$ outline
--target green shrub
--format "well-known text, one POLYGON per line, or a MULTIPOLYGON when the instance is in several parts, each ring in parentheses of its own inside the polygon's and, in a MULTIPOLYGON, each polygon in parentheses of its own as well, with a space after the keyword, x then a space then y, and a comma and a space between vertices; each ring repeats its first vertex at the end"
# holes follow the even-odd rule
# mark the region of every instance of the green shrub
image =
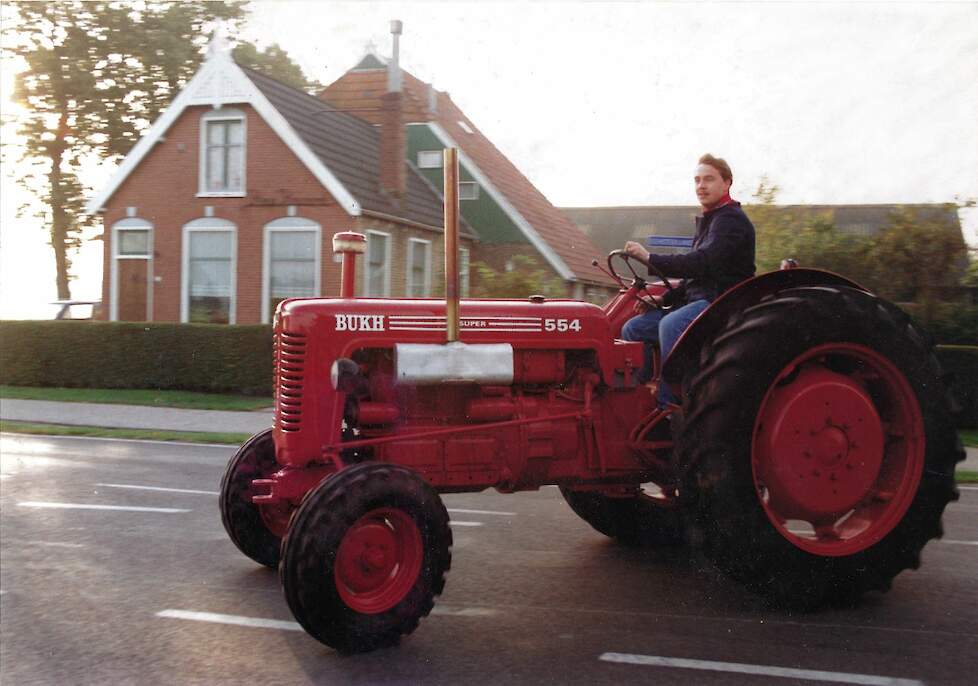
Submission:
POLYGON ((270 326, 228 326, 224 325, 71 321, 0 321, 0 383, 21 386, 167 389, 269 395, 272 387, 272 337, 270 326))
POLYGON ((952 346, 938 346, 936 350, 937 356, 948 379, 951 394, 956 406, 956 422, 959 427, 978 427, 978 346, 952 346))
POLYGON ((910 314, 914 322, 930 333, 937 344, 974 346, 978 344, 978 305, 959 303, 941 302, 928 306, 918 303, 900 303, 900 307, 910 314))

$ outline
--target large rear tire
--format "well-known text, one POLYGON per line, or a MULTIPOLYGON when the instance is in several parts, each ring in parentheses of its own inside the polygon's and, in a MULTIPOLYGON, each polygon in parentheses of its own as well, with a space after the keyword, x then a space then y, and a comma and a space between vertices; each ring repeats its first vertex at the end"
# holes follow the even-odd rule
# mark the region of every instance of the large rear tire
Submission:
POLYGON ((411 633, 433 608, 434 596, 442 592, 451 560, 452 535, 447 512, 436 490, 415 473, 397 465, 369 462, 348 467, 324 480, 305 497, 283 542, 280 575, 289 607, 302 627, 319 641, 344 653, 365 652, 397 643, 402 635, 411 633))
POLYGON ((220 508, 223 525, 233 543, 247 556, 258 563, 271 568, 278 567, 281 540, 287 527, 291 509, 286 504, 263 506, 259 507, 252 502, 252 481, 269 476, 280 468, 276 461, 271 428, 256 434, 243 444, 229 462, 221 481, 220 492, 220 508))
POLYGON ((572 510, 595 530, 627 546, 644 547, 680 546, 685 540, 685 530, 681 511, 675 500, 639 492, 633 497, 614 497, 593 491, 578 491, 562 486, 560 492, 572 510))
POLYGON ((783 606, 811 609, 822 605, 848 603, 869 590, 888 590, 894 577, 905 569, 919 567, 921 550, 928 540, 942 535, 941 516, 947 503, 958 498, 953 476, 956 462, 964 458, 951 418, 947 395, 931 344, 900 309, 863 291, 839 286, 785 290, 736 315, 713 342, 702 349, 699 370, 686 376, 684 418, 676 446, 682 499, 703 539, 706 551, 722 570, 783 606))

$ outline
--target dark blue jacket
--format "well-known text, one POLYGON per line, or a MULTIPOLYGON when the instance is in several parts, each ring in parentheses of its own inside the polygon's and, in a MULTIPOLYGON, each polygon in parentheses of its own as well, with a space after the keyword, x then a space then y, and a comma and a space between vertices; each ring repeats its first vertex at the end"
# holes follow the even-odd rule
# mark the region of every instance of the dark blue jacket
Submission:
POLYGON ((696 232, 691 252, 684 254, 667 255, 651 254, 649 258, 650 264, 667 276, 685 278, 685 302, 691 302, 700 299, 713 300, 729 288, 755 274, 755 229, 737 201, 696 216, 696 232))

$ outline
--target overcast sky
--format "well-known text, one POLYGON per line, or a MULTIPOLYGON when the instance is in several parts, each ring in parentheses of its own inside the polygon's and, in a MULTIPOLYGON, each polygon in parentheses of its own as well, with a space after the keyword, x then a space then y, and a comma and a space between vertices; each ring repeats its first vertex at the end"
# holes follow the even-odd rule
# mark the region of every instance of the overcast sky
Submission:
MULTIPOLYGON (((263 46, 278 42, 314 78, 328 84, 355 64, 371 42, 380 54, 390 55, 389 19, 403 19, 402 66, 450 95, 468 116, 556 206, 663 204, 694 204, 691 176, 696 157, 707 151, 726 157, 734 168, 734 198, 748 200, 763 175, 781 187, 780 201, 790 203, 874 203, 949 202, 978 197, 978 3, 671 3, 305 2, 285 0, 255 3, 245 36, 263 46)), ((10 312, 12 270, 24 260, 11 258, 12 233, 34 235, 35 250, 43 250, 43 235, 12 221, 6 181, 3 196, 3 268, 0 272, 0 316, 10 312)), ((80 289, 97 296, 101 268, 86 263, 80 289)), ((93 185, 105 183, 110 167, 89 174, 93 185)), ((973 211, 965 220, 972 233, 977 222, 973 211)))

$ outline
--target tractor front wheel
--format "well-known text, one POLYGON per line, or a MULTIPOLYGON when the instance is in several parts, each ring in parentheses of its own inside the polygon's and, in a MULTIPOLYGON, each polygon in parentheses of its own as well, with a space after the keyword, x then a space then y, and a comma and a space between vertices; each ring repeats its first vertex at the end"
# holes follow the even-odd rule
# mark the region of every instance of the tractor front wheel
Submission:
POLYGON ((302 627, 319 641, 344 653, 364 652, 395 644, 401 636, 410 633, 433 608, 434 596, 441 593, 450 564, 452 538, 447 511, 436 491, 417 474, 400 466, 369 462, 348 467, 322 481, 303 501, 283 542, 280 575, 289 607, 302 627))
POLYGON ((682 514, 675 499, 652 495, 640 490, 630 497, 617 497, 594 491, 576 491, 568 487, 560 486, 561 494, 574 512, 597 531, 627 546, 646 547, 680 546, 685 540, 682 514))
POLYGON ((232 541, 246 556, 267 567, 276 568, 278 564, 281 539, 287 529, 291 508, 286 504, 259 506, 252 502, 252 481, 269 476, 280 468, 276 461, 271 428, 256 434, 241 446, 229 462, 222 479, 220 489, 220 510, 224 527, 232 541))
POLYGON ((939 366, 929 343, 898 307, 850 287, 793 288, 771 296, 738 314, 700 355, 700 369, 687 377, 683 425, 677 440, 678 469, 682 479, 681 495, 703 537, 706 550, 719 567, 751 588, 788 607, 808 608, 849 602, 868 590, 886 590, 900 571, 919 566, 921 550, 928 540, 941 535, 941 515, 948 502, 957 498, 953 475, 956 461, 962 459, 939 366))

